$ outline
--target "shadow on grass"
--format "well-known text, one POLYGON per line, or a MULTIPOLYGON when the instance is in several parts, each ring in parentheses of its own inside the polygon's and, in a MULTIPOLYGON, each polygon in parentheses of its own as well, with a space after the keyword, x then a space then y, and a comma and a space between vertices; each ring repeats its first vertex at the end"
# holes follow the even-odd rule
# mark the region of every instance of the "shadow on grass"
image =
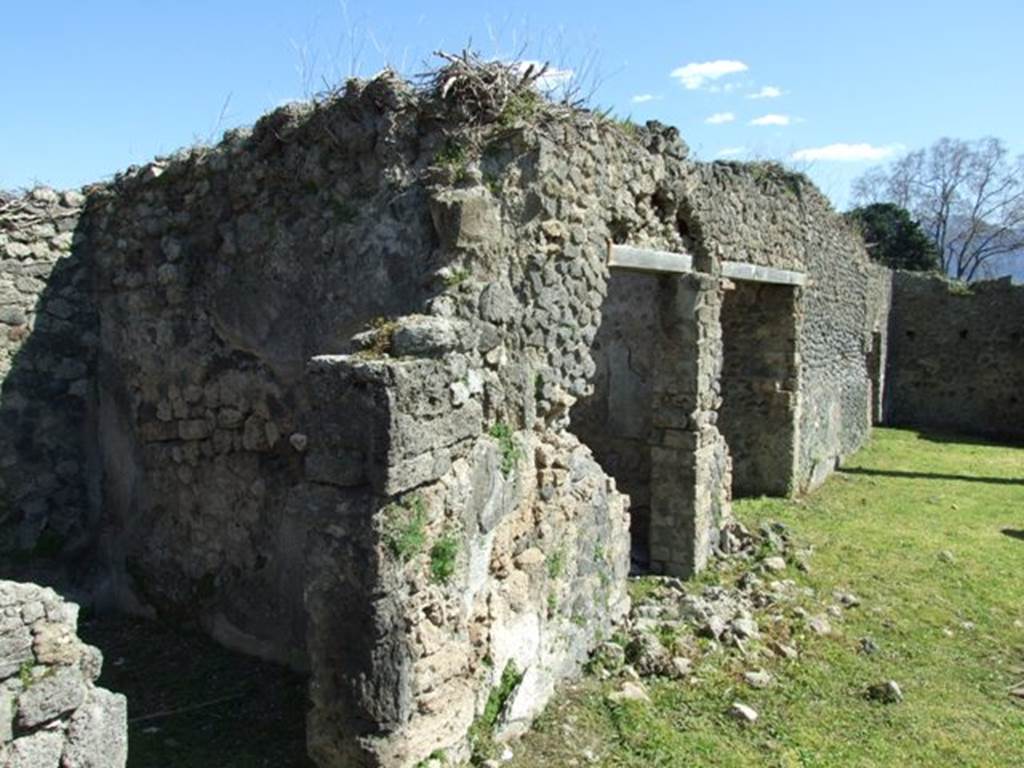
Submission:
POLYGON ((1019 448, 1024 447, 1024 440, 1018 435, 1007 433, 968 434, 953 431, 936 429, 924 429, 908 426, 888 425, 884 425, 915 431, 919 439, 938 444, 953 444, 1019 448))
POLYGON ((1001 533, 1011 538, 1019 540, 1024 541, 1024 530, 1005 528, 1001 529, 1001 533))
POLYGON ((162 768, 175 765, 201 768, 314 768, 305 753, 306 677, 285 668, 229 652, 202 635, 165 625, 115 615, 81 622, 80 634, 84 641, 99 647, 105 657, 100 685, 127 695, 129 711, 129 768, 162 768))
POLYGON ((983 477, 963 475, 894 470, 887 470, 853 467, 848 467, 837 470, 840 474, 861 475, 913 479, 956 481, 1002 485, 1019 485, 1024 486, 1024 478, 1018 479, 1013 478, 983 477))

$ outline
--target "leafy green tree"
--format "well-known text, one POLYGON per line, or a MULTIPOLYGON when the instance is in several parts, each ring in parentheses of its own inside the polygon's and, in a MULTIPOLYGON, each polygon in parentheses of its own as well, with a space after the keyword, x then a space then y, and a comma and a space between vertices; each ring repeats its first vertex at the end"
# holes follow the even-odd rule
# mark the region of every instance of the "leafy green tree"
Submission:
POLYGON ((891 203, 875 203, 851 210, 845 215, 861 232, 872 259, 891 268, 921 271, 940 270, 940 262, 937 248, 906 209, 891 203))

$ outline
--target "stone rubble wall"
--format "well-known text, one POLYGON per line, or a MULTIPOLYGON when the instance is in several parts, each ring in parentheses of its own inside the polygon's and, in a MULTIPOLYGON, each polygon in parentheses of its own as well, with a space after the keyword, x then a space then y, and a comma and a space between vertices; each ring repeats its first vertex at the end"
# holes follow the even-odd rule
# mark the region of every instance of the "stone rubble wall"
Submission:
POLYGON ((437 246, 426 189, 417 179, 427 161, 444 146, 441 132, 422 131, 412 89, 387 78, 356 87, 328 105, 288 105, 264 117, 250 130, 232 131, 216 147, 191 149, 125 173, 92 196, 84 227, 95 264, 100 321, 99 422, 104 470, 104 550, 110 576, 100 589, 112 603, 136 612, 197 621, 224 645, 300 668, 307 667, 304 596, 309 533, 326 525, 307 504, 304 422, 310 406, 305 370, 310 357, 355 350, 352 337, 373 323, 414 310, 443 284, 435 259, 437 246))
POLYGON ((899 271, 893 273, 887 376, 887 423, 1021 440, 1024 435, 1024 286, 1013 285, 1009 279, 963 284, 952 283, 941 276, 899 271))
POLYGON ((796 305, 797 289, 787 286, 738 281, 726 292, 722 312, 723 338, 722 402, 717 422, 726 439, 732 459, 734 495, 788 495, 796 488, 793 457, 797 455, 797 407, 799 396, 799 358, 797 352, 800 319, 796 305))
POLYGON ((441 748, 451 757, 466 756, 490 699, 507 694, 494 730, 499 738, 521 732, 540 711, 560 680, 571 677, 629 607, 624 587, 629 565, 627 501, 573 432, 572 405, 591 392, 595 367, 591 353, 607 288, 607 244, 613 225, 673 231, 646 202, 666 175, 660 157, 622 135, 618 127, 595 119, 493 135, 471 150, 460 182, 434 184, 431 203, 444 273, 459 276, 425 304, 426 313, 408 315, 360 337, 366 349, 359 354, 316 358, 309 369, 313 398, 306 471, 311 493, 324 494, 342 514, 317 542, 307 596, 313 674, 310 749, 322 765, 413 765, 441 748), (410 519, 422 514, 422 532, 411 552, 395 544, 410 519), (440 578, 445 550, 452 553, 452 573, 440 578), (359 562, 358 573, 336 568, 340 562, 359 562), (369 603, 351 599, 358 592, 375 596, 369 603), (501 684, 511 676, 517 683, 506 692, 501 684))
POLYGON ((97 335, 90 269, 73 245, 78 237, 76 231, 85 196, 76 191, 57 192, 41 187, 0 204, 0 556, 6 563, 8 576, 15 570, 14 560, 30 553, 36 558, 81 552, 94 539, 96 514, 95 454, 90 420, 95 412, 94 374, 97 335))
POLYGON ((0 763, 9 768, 124 768, 127 758, 127 706, 125 697, 93 685, 101 672, 102 656, 98 650, 81 642, 77 636, 78 605, 64 601, 55 591, 31 584, 0 580, 0 763))
POLYGON ((720 259, 805 272, 809 283, 796 291, 797 352, 799 364, 794 491, 806 490, 820 484, 842 458, 853 453, 868 437, 870 387, 867 364, 871 335, 868 325, 868 306, 871 296, 871 266, 862 242, 832 209, 828 200, 803 177, 765 163, 750 164, 718 162, 698 167, 682 204, 683 233, 695 253, 711 252, 720 259))

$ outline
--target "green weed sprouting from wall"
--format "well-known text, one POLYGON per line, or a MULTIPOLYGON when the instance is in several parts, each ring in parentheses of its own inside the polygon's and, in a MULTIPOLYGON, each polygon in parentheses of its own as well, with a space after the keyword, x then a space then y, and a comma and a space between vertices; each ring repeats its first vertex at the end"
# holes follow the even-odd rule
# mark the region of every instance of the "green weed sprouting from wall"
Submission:
POLYGON ((490 428, 489 435, 497 441, 501 455, 501 471, 507 476, 514 470, 523 456, 522 450, 515 441, 513 431, 507 423, 497 422, 490 428))
POLYGON ((384 510, 384 526, 383 537, 388 550, 397 558, 403 562, 407 562, 424 550, 426 542, 426 527, 428 519, 425 504, 420 496, 415 495, 388 505, 384 510))
POLYGON ((454 574, 456 567, 456 560, 459 548, 459 540, 454 534, 446 532, 432 547, 430 551, 430 570, 432 580, 436 583, 447 584, 454 574))
POLYGON ((515 661, 510 660, 503 669, 500 681, 490 692, 484 710, 471 726, 468 735, 472 754, 470 762, 475 766, 482 765, 495 754, 494 732, 501 715, 516 689, 523 679, 523 674, 519 671, 515 661))

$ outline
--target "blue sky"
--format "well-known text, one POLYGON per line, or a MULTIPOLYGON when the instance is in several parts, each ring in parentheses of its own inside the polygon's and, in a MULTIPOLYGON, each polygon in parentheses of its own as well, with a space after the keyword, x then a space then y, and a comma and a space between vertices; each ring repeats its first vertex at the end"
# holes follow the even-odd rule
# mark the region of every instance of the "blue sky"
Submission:
POLYGON ((0 47, 7 66, 0 95, 0 187, 18 187, 40 182, 68 188, 108 177, 117 170, 252 121, 268 109, 351 74, 369 75, 388 63, 410 74, 421 72, 433 49, 459 49, 470 40, 483 54, 548 59, 595 87, 594 103, 639 121, 655 118, 678 127, 697 156, 787 159, 810 174, 841 208, 846 206, 850 180, 883 157, 927 145, 943 135, 969 139, 991 134, 1003 138, 1014 152, 1024 151, 1024 105, 1019 37, 1024 25, 1024 4, 1019 0, 901 2, 802 0, 723 2, 477 2, 322 0, 50 0, 44 4, 1 0, 0 47))

